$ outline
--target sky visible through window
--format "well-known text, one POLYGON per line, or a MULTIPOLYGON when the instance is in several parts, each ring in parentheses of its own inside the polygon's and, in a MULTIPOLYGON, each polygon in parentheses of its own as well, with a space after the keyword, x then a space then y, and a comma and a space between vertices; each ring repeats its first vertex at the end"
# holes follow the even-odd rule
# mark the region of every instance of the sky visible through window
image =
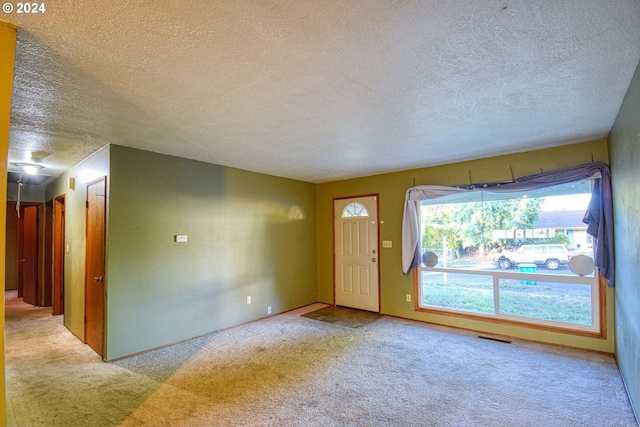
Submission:
POLYGON ((587 193, 585 194, 579 194, 556 196, 549 196, 545 198, 545 200, 541 206, 541 211, 575 210, 586 210, 591 199, 591 193, 587 193))

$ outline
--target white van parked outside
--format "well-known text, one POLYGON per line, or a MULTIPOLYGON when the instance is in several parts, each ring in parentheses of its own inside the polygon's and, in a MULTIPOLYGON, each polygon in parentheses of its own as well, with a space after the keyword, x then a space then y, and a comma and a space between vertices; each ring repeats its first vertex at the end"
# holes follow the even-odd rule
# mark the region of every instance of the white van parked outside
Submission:
POLYGON ((555 270, 562 266, 566 266, 570 260, 570 256, 569 252, 563 244, 532 244, 522 246, 515 251, 508 251, 498 255, 494 258, 494 262, 502 269, 506 269, 519 264, 535 264, 538 266, 544 266, 551 270, 555 270))

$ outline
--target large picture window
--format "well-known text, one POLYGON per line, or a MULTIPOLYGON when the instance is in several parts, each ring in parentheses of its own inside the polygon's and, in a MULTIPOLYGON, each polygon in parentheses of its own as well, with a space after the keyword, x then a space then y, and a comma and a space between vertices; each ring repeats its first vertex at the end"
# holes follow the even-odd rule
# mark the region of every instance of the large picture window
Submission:
MULTIPOLYGON (((416 268, 417 309, 455 315, 469 316, 591 334, 600 334, 603 329, 604 292, 600 285, 598 270, 610 268, 612 257, 608 244, 610 217, 606 211, 611 202, 602 196, 609 194, 602 184, 603 173, 590 167, 584 173, 571 175, 574 179, 549 180, 543 185, 523 185, 520 181, 508 191, 491 183, 471 188, 426 186, 414 187, 413 195, 408 191, 403 228, 403 261, 409 270, 416 268)), ((608 185, 608 167, 604 171, 608 185)), ((610 286, 614 282, 610 274, 610 286)))
POLYGON ((591 198, 591 181, 584 181, 555 186, 529 192, 502 193, 476 192, 420 201, 420 220, 422 255, 423 261, 418 272, 418 300, 420 309, 479 314, 504 319, 592 332, 599 332, 599 291, 593 270, 582 276, 572 272, 568 264, 580 254, 593 264, 593 245, 583 218, 591 198))

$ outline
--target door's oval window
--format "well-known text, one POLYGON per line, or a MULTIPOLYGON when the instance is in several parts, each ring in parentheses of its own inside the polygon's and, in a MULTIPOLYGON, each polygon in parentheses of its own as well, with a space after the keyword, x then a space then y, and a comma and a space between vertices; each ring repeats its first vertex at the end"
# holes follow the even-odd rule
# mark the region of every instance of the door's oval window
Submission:
POLYGON ((369 217, 368 211, 365 206, 360 203, 351 203, 345 207, 342 213, 342 218, 365 217, 369 217))

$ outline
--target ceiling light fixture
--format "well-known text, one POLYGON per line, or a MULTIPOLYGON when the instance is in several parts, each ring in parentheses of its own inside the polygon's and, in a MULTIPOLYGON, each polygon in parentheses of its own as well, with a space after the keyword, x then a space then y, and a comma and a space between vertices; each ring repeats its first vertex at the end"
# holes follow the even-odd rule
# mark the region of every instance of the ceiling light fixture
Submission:
POLYGON ((44 168, 44 166, 40 164, 35 163, 19 162, 15 162, 10 164, 14 166, 20 168, 30 175, 37 175, 40 170, 44 168))

